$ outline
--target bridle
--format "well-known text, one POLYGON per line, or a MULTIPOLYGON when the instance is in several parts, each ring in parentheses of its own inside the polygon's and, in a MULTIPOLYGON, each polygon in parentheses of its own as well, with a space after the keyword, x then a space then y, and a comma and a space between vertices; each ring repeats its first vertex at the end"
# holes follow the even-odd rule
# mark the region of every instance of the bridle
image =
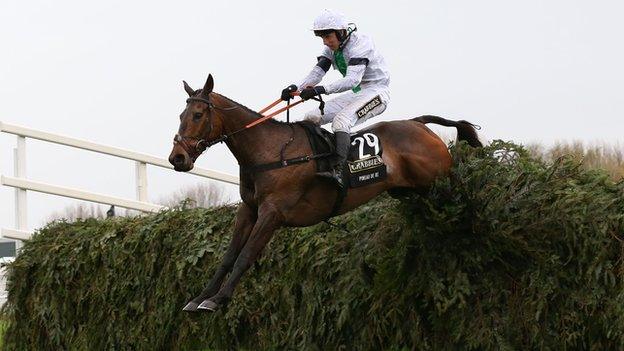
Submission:
MULTIPOLYGON (((193 162, 208 148, 216 144, 224 141, 229 137, 239 131, 227 135, 223 135, 211 141, 207 141, 203 138, 199 138, 187 136, 183 136, 176 134, 173 141, 174 145, 179 144, 187 153, 193 162), (194 141, 195 145, 190 144, 188 140, 194 141)), ((186 101, 187 104, 194 101, 202 102, 208 105, 208 110, 210 122, 210 127, 208 135, 213 128, 213 120, 211 110, 214 109, 225 111, 233 110, 238 108, 238 106, 223 108, 215 105, 207 98, 199 96, 191 96, 186 101)))
MULTIPOLYGON (((305 101, 303 99, 280 109, 262 117, 229 134, 224 134, 210 141, 203 139, 176 134, 174 138, 174 145, 179 144, 187 153, 191 157, 193 162, 208 148, 218 143, 224 142, 232 136, 238 133, 253 127, 272 118, 272 117, 297 105, 305 101), (195 141, 195 145, 193 147, 187 140, 195 141)), ((221 111, 230 111, 238 108, 239 106, 224 108, 215 105, 207 98, 201 96, 191 96, 186 100, 187 104, 193 101, 198 101, 207 104, 209 113, 213 108, 221 111)), ((322 116, 324 113, 324 102, 320 94, 316 97, 310 99, 321 102, 319 107, 322 116)), ((283 100, 278 99, 258 113, 262 114, 283 100)), ((212 131, 212 125, 213 121, 212 116, 210 116, 210 131, 212 131)))

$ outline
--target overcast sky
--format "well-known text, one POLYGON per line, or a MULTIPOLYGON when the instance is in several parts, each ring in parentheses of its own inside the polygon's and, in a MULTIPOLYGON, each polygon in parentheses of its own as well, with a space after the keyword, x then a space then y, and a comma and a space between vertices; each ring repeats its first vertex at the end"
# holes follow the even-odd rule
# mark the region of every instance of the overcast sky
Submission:
MULTIPOLYGON (((624 1, 533 0, 515 1, 287 1, 81 1, 0 1, 0 121, 138 151, 167 158, 186 96, 181 81, 185 79, 195 88, 200 88, 209 72, 215 77, 215 90, 257 111, 278 97, 282 88, 301 79, 314 65, 323 43, 310 32, 313 19, 324 8, 337 9, 358 25, 359 32, 371 35, 388 63, 391 75, 391 103, 385 113, 373 121, 408 118, 423 114, 434 114, 453 119, 467 119, 482 126, 486 138, 550 144, 558 140, 622 142, 624 122, 624 49, 622 44, 624 1)), ((27 141, 27 176, 34 180, 129 198, 135 198, 133 162, 32 140, 27 141)), ((194 176, 148 167, 149 200, 156 201, 184 185, 200 181, 194 176)), ((28 192, 29 229, 40 227, 51 214, 76 201, 28 192)), ((238 166, 227 149, 219 145, 203 154, 197 165, 237 175, 238 166)), ((12 176, 15 136, 0 133, 0 173, 12 176)), ((0 226, 14 228, 13 188, 0 187, 0 226)), ((303 106, 292 113, 298 119, 310 106, 303 106)), ((236 199, 236 187, 228 186, 229 193, 236 199)), ((337 79, 338 73, 330 72, 325 79, 337 79)))

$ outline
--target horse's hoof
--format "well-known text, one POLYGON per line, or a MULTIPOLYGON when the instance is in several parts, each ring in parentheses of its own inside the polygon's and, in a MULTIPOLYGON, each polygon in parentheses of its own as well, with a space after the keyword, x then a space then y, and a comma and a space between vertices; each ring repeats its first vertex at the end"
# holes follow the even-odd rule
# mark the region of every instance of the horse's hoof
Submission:
POLYGON ((218 306, 216 303, 208 299, 206 299, 196 308, 199 310, 209 311, 213 312, 217 310, 218 306))
POLYGON ((188 312, 197 312, 198 308, 199 305, 196 302, 192 301, 188 303, 187 303, 183 309, 183 311, 188 312))

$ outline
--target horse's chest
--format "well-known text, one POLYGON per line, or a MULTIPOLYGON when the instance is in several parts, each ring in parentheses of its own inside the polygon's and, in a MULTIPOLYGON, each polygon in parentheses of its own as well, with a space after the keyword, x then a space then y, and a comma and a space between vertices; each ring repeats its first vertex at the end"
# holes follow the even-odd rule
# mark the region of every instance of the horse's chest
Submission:
POLYGON ((242 179, 239 187, 241 199, 244 203, 252 207, 257 207, 256 194, 256 188, 254 182, 247 182, 242 179))

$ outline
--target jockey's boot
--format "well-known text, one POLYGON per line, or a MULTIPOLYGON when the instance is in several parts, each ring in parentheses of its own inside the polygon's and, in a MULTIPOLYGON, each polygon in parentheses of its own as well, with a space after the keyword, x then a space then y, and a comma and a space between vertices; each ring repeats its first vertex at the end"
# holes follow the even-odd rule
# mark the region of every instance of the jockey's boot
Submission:
POLYGON ((350 134, 347 132, 335 132, 335 141, 336 145, 335 154, 332 160, 333 162, 331 171, 325 172, 320 172, 316 175, 323 177, 330 178, 336 181, 339 187, 344 188, 343 177, 343 170, 347 157, 349 149, 350 141, 350 134))

